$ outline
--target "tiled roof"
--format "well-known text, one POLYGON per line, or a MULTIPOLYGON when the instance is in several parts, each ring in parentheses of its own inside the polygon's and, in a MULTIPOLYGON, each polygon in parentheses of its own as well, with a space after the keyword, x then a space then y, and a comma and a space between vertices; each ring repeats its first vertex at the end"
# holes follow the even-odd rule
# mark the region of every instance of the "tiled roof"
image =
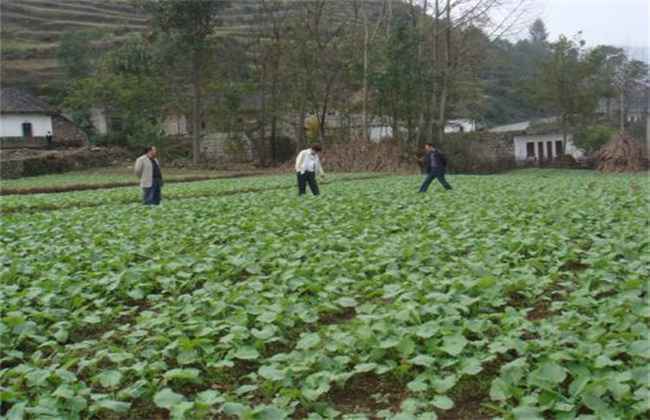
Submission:
POLYGON ((14 88, 0 88, 0 113, 38 113, 53 114, 57 112, 44 101, 22 90, 14 88))

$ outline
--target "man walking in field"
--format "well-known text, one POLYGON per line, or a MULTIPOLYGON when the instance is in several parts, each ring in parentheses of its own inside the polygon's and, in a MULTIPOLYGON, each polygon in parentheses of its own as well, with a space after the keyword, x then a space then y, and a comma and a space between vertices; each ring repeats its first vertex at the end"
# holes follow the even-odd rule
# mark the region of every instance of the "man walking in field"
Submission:
POLYGON ((160 204, 161 198, 161 190, 163 182, 162 175, 159 162, 157 158, 157 149, 153 146, 149 146, 144 149, 144 154, 136 160, 134 168, 136 176, 140 178, 140 185, 143 190, 144 205, 156 205, 160 204))
POLYGON ((445 177, 447 162, 445 156, 430 143, 425 144, 426 155, 424 160, 425 168, 427 175, 419 190, 420 193, 425 193, 434 179, 437 179, 446 190, 451 190, 452 188, 446 180, 445 177))
POLYGON ((317 197, 320 193, 319 188, 316 180, 316 176, 323 176, 325 175, 320 162, 319 155, 322 149, 319 144, 314 144, 311 148, 303 150, 297 155, 295 167, 297 176, 299 195, 304 195, 306 192, 306 187, 308 184, 312 193, 317 197))

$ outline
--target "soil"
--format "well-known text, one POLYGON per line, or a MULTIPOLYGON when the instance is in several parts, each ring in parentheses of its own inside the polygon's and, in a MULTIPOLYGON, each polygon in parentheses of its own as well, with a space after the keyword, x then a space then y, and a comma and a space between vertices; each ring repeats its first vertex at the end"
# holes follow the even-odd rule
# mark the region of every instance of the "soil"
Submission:
POLYGON ((371 372, 356 375, 349 379, 343 388, 337 388, 330 390, 326 397, 333 406, 338 410, 345 413, 365 413, 374 414, 385 409, 390 409, 394 412, 399 412, 400 405, 408 396, 408 392, 402 383, 388 376, 383 377, 371 372), (376 396, 379 398, 372 398, 376 396))
POLYGON ((348 321, 352 319, 356 316, 356 312, 354 308, 347 308, 342 311, 330 313, 322 314, 318 322, 323 325, 332 325, 342 323, 348 321))

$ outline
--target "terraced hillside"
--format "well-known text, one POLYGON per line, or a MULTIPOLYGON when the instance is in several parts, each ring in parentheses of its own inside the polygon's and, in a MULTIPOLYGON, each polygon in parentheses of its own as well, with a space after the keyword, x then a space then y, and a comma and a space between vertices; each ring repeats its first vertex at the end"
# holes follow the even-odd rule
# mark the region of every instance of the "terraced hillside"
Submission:
POLYGON ((105 48, 122 39, 131 32, 145 30, 147 23, 147 18, 138 13, 135 7, 126 0, 1 0, 0 5, 2 32, 2 79, 4 85, 26 85, 34 87, 41 87, 60 76, 56 59, 58 43, 65 32, 87 30, 102 31, 105 39, 98 47, 105 48))
MULTIPOLYGON (((58 45, 64 33, 71 31, 93 30, 104 33, 103 40, 97 44, 97 48, 107 48, 123 40, 131 33, 146 30, 148 19, 128 0, 2 0, 0 3, 1 29, 2 85, 19 85, 37 88, 45 86, 61 77, 56 58, 58 45)), ((227 34, 248 32, 255 19, 255 12, 254 2, 243 1, 235 4, 224 19, 222 33, 227 34)))
MULTIPOLYGON (((105 49, 124 40, 130 33, 147 30, 148 17, 136 8, 131 0, 0 0, 1 34, 0 52, 2 60, 1 67, 2 85, 7 86, 23 86, 39 89, 45 88, 62 77, 56 57, 60 40, 65 32, 89 30, 99 31, 103 34, 102 41, 98 41, 96 48, 105 49)), ((265 22, 260 18, 257 0, 238 0, 232 2, 222 19, 216 36, 229 36, 246 37, 265 27, 265 22)), ((336 20, 349 18, 351 11, 351 3, 346 0, 331 0, 327 5, 327 14, 336 20)), ((377 13, 381 8, 382 0, 367 0, 376 5, 377 13)), ((286 3, 290 7, 295 7, 301 0, 286 3)))

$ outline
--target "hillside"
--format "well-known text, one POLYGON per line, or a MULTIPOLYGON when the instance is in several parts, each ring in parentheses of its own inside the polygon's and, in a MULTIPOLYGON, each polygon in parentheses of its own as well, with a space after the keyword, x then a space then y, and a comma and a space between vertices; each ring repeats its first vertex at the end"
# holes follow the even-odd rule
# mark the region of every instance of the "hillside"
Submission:
MULTIPOLYGON (((1 33, 0 53, 2 58, 1 71, 2 84, 6 86, 25 86, 38 89, 44 88, 62 77, 56 58, 57 51, 61 38, 66 32, 91 30, 102 33, 102 41, 97 43, 97 48, 104 49, 124 40, 129 34, 146 30, 148 19, 127 0, 4 0, 0 1, 1 33)), ((242 34, 248 33, 255 20, 255 11, 254 2, 245 1, 234 3, 223 20, 223 27, 220 31, 223 35, 242 34)))
POLYGON ((145 30, 147 22, 146 17, 139 14, 135 8, 125 0, 3 0, 0 4, 0 11, 2 30, 1 36, 2 78, 3 85, 17 85, 38 88, 46 87, 51 81, 60 78, 56 56, 59 42, 64 32, 88 30, 100 31, 105 39, 97 48, 106 48, 119 41, 132 32, 145 30))
MULTIPOLYGON (((148 17, 142 14, 133 4, 131 0, 1 0, 0 5, 1 30, 0 37, 1 76, 2 86, 21 86, 40 91, 46 91, 48 87, 61 80, 62 76, 56 57, 59 44, 62 37, 66 32, 77 31, 90 31, 101 32, 103 38, 94 45, 99 49, 106 49, 126 39, 130 34, 147 30, 148 17)), ((241 0, 233 2, 221 20, 218 36, 229 36, 246 37, 265 27, 257 12, 258 0, 241 0)), ((330 18, 343 19, 351 14, 350 5, 347 1, 328 2, 330 18)), ((378 0, 368 0, 379 9, 382 2, 378 0)))

